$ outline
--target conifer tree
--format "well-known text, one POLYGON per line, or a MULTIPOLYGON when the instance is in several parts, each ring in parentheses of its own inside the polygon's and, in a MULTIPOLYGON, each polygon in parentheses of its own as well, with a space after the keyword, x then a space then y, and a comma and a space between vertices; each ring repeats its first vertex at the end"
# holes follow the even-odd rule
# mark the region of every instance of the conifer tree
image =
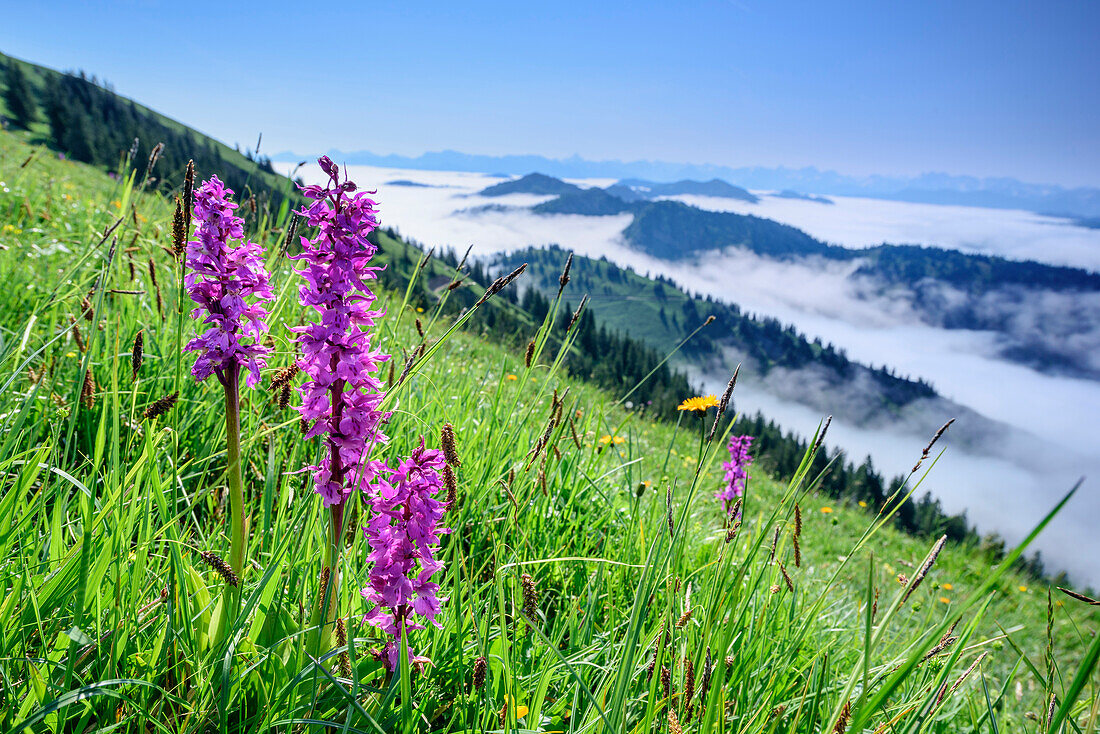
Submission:
POLYGON ((12 60, 8 62, 6 72, 6 86, 4 94, 4 99, 12 121, 16 127, 26 129, 38 119, 37 105, 32 88, 20 65, 12 60))

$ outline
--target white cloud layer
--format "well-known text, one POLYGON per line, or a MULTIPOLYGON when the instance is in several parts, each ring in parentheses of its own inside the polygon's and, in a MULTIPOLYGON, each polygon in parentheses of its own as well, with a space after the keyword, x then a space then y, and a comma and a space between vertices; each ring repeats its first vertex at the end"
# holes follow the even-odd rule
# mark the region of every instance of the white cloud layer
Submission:
MULTIPOLYGON (((362 187, 377 188, 384 223, 427 245, 452 247, 461 253, 472 243, 475 257, 554 242, 579 254, 608 259, 642 273, 665 274, 690 290, 740 304, 744 309, 796 324, 801 331, 843 347, 852 358, 873 365, 888 364, 903 374, 929 379, 941 394, 985 416, 1019 429, 1019 437, 994 456, 975 456, 951 448, 925 484, 950 512, 965 510, 981 530, 998 530, 1010 540, 1020 540, 1080 475, 1092 477, 1037 544, 1049 562, 1094 585, 1100 585, 1100 569, 1090 560, 1100 556, 1100 535, 1094 531, 1100 512, 1100 383, 1045 375, 997 357, 995 336, 984 332, 950 331, 921 325, 904 300, 861 298, 845 279, 852 264, 784 264, 737 252, 710 256, 703 262, 668 263, 629 249, 620 236, 632 216, 588 217, 573 215, 540 216, 521 209, 553 197, 522 195, 486 198, 475 193, 498 179, 478 174, 351 167, 348 172, 362 187), (439 188, 385 185, 396 178, 426 183, 439 188), (503 211, 469 211, 489 204, 516 208, 503 211), (1041 439, 1028 443, 1028 433, 1041 439)), ((931 244, 1100 269, 1100 233, 1066 225, 1064 221, 1021 212, 913 204, 838 197, 834 206, 769 197, 756 204, 698 197, 675 197, 692 204, 760 215, 793 224, 822 239, 859 248, 885 241, 931 244)), ((830 441, 858 460, 869 452, 887 477, 908 470, 928 437, 911 433, 903 424, 896 431, 870 430, 839 421, 830 429, 830 441)), ((754 388, 750 379, 739 391, 739 407, 762 410, 789 428, 809 435, 822 417, 816 411, 754 388)))

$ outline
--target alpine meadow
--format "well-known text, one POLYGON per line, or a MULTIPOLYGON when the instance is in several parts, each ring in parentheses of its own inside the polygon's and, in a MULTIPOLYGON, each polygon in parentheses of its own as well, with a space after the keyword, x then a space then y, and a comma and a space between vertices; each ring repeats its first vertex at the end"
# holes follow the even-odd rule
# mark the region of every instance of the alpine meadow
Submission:
MULTIPOLYGON (((830 443, 828 413, 812 426, 785 426, 735 409, 748 372, 773 363, 862 375, 886 410, 935 392, 930 384, 863 365, 784 326, 562 248, 517 246, 506 256, 485 258, 404 237, 387 223, 382 181, 362 180, 335 154, 314 156, 286 177, 256 148, 241 152, 117 93, 99 80, 0 56, 0 534, 0 731, 201 734, 209 732, 551 732, 587 734, 1100 733, 1100 602, 1095 591, 1034 555, 1033 541, 1089 481, 1066 487, 1018 545, 945 512, 921 485, 954 439, 950 414, 901 467, 854 463, 830 443), (724 393, 699 391, 677 360, 723 354, 719 328, 756 360, 730 369, 724 393), (598 288, 626 301, 629 288, 662 294, 659 307, 590 301, 598 288)), ((665 201, 627 201, 542 176, 542 207, 592 205, 661 215, 662 243, 687 249, 683 219, 728 220, 665 201)), ((883 247, 872 254, 900 273, 966 270, 947 251, 883 247)), ((862 255, 805 237, 838 262, 862 255)), ((754 217, 753 231, 801 232, 754 217)))

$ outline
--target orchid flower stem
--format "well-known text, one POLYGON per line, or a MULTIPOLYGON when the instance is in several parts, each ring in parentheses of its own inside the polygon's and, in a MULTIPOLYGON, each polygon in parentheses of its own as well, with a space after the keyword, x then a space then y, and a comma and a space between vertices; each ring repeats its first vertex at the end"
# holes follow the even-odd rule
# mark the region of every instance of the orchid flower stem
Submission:
POLYGON ((321 645, 318 652, 323 652, 330 648, 331 637, 335 627, 335 622, 339 614, 339 593, 341 577, 340 570, 340 554, 342 542, 344 504, 340 503, 330 507, 330 534, 327 552, 326 565, 329 569, 328 580, 328 588, 321 590, 325 612, 323 625, 320 631, 320 639, 321 645))
MULTIPOLYGON (((229 563, 237 578, 241 579, 247 553, 247 539, 241 469, 240 446, 240 426, 239 365, 234 365, 226 370, 224 380, 227 445, 227 480, 229 496, 231 523, 231 541, 229 563)), ((227 597, 226 612, 230 621, 234 620, 236 616, 239 590, 227 597)))

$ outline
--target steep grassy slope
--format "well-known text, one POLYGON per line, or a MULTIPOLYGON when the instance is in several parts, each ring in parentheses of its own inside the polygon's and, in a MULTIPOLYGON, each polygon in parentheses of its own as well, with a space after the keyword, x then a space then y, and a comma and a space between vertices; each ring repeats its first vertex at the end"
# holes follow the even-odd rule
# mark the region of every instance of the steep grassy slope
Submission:
MULTIPOLYGON (((860 508, 826 504, 803 474, 787 487, 756 471, 749 483, 740 529, 730 532, 712 496, 722 483, 721 443, 699 440, 707 423, 686 415, 680 428, 652 422, 615 404, 618 397, 563 376, 559 353, 541 348, 547 325, 531 322, 532 358, 463 332, 451 332, 439 299, 414 304, 404 293, 381 292, 388 314, 378 329, 377 345, 394 354, 428 348, 404 382, 387 379, 394 411, 386 457, 405 454, 423 437, 435 444, 442 422, 452 422, 460 441, 459 503, 447 516, 442 627, 413 632, 410 641, 434 663, 419 674, 387 677, 368 652, 379 640, 359 619, 367 609, 356 591, 368 571, 362 535, 348 533, 342 599, 350 643, 315 661, 302 645, 319 575, 326 520, 300 469, 316 455, 315 441, 301 440, 297 418, 261 390, 246 394, 244 451, 252 554, 242 585, 246 611, 223 644, 211 639, 209 623, 223 585, 198 559, 200 550, 225 554, 224 435, 219 389, 191 381, 179 347, 194 331, 179 297, 179 269, 166 254, 171 206, 158 192, 139 192, 125 171, 119 181, 0 133, 0 422, 0 624, 5 730, 22 723, 36 730, 283 731, 325 720, 352 731, 649 731, 658 720, 693 731, 820 732, 851 711, 848 731, 1004 731, 1033 731, 1028 715, 1046 711, 1048 682, 1058 696, 1057 715, 1091 732, 1097 721, 1095 611, 1064 596, 1053 605, 1053 656, 1044 662, 1046 592, 964 549, 947 548, 909 598, 901 602, 928 545, 897 533, 860 508), (142 408, 178 388, 179 404, 162 419, 142 420, 142 408), (128 353, 138 331, 145 335, 145 358, 134 380, 128 353), (472 670, 479 655, 488 658, 487 685, 472 688, 472 670), (955 644, 921 661, 957 620, 955 644), (525 612, 520 581, 525 572, 539 593, 525 612), (983 653, 990 653, 949 695, 946 690, 983 653)), ((266 247, 278 301, 272 316, 273 372, 294 358, 288 330, 303 317, 294 297, 299 278, 281 255, 283 234, 259 216, 247 222, 252 237, 266 247)))

